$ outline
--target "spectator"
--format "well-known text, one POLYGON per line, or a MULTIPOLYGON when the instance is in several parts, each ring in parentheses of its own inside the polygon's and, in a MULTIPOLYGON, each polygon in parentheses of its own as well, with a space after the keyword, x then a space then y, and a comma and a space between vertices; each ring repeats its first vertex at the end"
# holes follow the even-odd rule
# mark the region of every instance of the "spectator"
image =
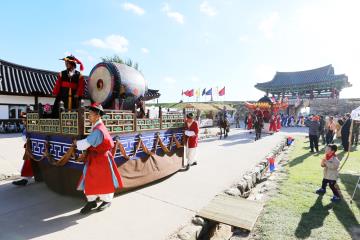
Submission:
POLYGON ((341 133, 342 144, 344 151, 349 151, 349 139, 351 123, 351 117, 350 113, 347 113, 345 117, 345 120, 343 126, 342 124, 341 133))
POLYGON ((340 162, 335 153, 336 153, 337 149, 337 146, 333 144, 326 146, 325 154, 326 152, 325 158, 321 161, 321 165, 324 169, 324 175, 321 188, 316 191, 317 194, 324 194, 326 191, 326 187, 328 183, 334 195, 331 200, 333 202, 337 202, 341 200, 340 195, 338 191, 335 186, 338 175, 338 170, 340 163, 340 162))
POLYGON ((314 147, 317 153, 318 152, 319 152, 318 144, 319 134, 319 127, 320 125, 318 120, 316 116, 312 117, 304 123, 309 129, 309 133, 310 147, 312 154, 314 151, 314 147))
POLYGON ((336 131, 336 124, 333 117, 332 116, 329 118, 329 122, 326 127, 326 142, 327 146, 328 144, 332 144, 333 143, 333 139, 336 131))
POLYGON ((325 139, 325 120, 323 116, 321 114, 319 121, 320 126, 319 127, 319 133, 322 141, 322 142, 324 146, 326 142, 325 139))

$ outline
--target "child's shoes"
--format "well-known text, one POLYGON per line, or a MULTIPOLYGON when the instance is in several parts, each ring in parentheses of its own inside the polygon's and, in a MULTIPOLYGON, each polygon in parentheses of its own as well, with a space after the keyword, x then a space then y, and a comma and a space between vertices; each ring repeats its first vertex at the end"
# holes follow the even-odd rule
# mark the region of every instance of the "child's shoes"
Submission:
POLYGON ((321 188, 317 190, 316 193, 316 194, 320 194, 318 195, 322 194, 321 195, 326 193, 326 190, 321 188))
POLYGON ((331 199, 332 202, 337 202, 341 201, 341 198, 336 196, 333 196, 331 199))

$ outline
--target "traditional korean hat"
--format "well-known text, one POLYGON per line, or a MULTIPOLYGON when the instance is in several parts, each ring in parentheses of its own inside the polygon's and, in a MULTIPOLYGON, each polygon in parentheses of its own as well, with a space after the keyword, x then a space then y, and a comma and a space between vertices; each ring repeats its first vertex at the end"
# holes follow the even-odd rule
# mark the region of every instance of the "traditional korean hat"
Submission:
POLYGON ((104 111, 102 105, 98 103, 93 103, 89 106, 87 106, 88 109, 92 111, 96 112, 100 114, 100 116, 104 115, 104 111))
POLYGON ((79 64, 80 66, 80 71, 83 71, 84 69, 83 63, 78 59, 75 56, 71 55, 69 56, 68 56, 64 58, 60 59, 61 60, 76 63, 74 64, 79 64))

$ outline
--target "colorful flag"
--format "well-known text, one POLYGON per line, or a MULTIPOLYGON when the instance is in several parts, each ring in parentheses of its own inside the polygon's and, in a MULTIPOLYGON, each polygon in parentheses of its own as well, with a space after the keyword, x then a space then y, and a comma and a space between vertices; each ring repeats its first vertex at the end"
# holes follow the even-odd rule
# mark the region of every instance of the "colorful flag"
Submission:
POLYGON ((194 90, 192 89, 190 90, 188 90, 184 92, 185 96, 192 97, 194 94, 194 90))
POLYGON ((212 88, 210 88, 206 93, 206 95, 212 95, 212 88))
POLYGON ((188 95, 188 97, 190 97, 194 96, 194 89, 190 89, 192 90, 189 90, 188 95))
POLYGON ((219 94, 219 96, 224 96, 225 94, 225 86, 218 92, 219 94))
POLYGON ((199 97, 200 95, 200 89, 196 89, 195 94, 196 97, 199 97))
POLYGON ((204 96, 206 93, 206 88, 204 88, 202 92, 202 96, 204 96))

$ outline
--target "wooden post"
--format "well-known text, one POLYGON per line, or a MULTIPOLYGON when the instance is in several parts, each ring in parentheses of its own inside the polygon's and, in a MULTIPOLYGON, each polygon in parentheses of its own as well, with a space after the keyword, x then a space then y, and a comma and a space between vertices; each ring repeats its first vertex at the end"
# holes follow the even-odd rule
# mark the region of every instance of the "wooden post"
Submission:
POLYGON ((162 121, 163 123, 162 118, 162 108, 163 107, 159 106, 159 113, 160 125, 160 129, 162 129, 162 121))

